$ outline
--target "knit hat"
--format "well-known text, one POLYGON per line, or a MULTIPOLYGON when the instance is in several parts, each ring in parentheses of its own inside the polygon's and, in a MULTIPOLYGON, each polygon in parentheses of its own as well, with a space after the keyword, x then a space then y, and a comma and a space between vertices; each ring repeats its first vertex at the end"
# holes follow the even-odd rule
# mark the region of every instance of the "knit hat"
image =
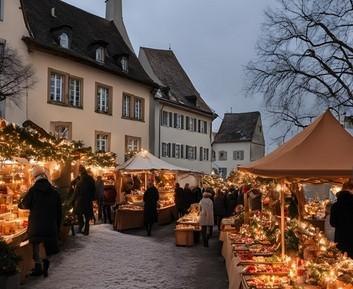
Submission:
POLYGON ((35 178, 39 176, 40 175, 45 175, 45 171, 43 167, 37 165, 33 167, 32 170, 32 177, 35 178))

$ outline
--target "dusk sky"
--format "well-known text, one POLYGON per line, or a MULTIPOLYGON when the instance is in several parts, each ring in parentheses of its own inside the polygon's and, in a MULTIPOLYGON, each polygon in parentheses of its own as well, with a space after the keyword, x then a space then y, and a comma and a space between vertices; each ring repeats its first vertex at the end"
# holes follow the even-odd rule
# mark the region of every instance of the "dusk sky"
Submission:
MULTIPOLYGON (((255 55, 255 44, 261 32, 261 25, 264 20, 264 9, 276 5, 274 0, 139 0, 124 0, 123 4, 124 10, 123 14, 126 27, 137 55, 140 46, 164 49, 169 49, 169 44, 181 63, 202 96, 222 119, 224 112, 243 112, 257 110, 264 112, 262 108, 262 101, 261 96, 246 98, 243 91, 245 82, 244 67, 255 55)), ((105 16, 105 0, 65 0, 66 2, 103 17, 105 16)), ((263 114, 267 144, 271 142, 269 135, 273 133, 268 130, 269 122, 263 114)), ((214 131, 218 129, 221 120, 219 117, 214 123, 214 131)))

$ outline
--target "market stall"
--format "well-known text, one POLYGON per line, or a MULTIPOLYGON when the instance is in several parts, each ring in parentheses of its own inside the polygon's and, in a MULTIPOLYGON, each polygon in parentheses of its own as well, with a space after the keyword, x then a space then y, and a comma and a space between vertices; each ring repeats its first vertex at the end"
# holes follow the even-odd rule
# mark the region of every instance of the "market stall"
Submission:
POLYGON ((153 181, 159 192, 158 211, 158 224, 165 224, 170 223, 176 216, 176 211, 174 199, 174 188, 179 176, 185 177, 185 173, 198 175, 189 170, 175 166, 163 161, 146 151, 142 151, 117 168, 117 202, 119 206, 116 213, 115 218, 114 227, 119 231, 136 228, 140 228, 144 226, 143 213, 143 195, 146 189, 149 180, 153 181))
MULTIPOLYGON (((290 269, 286 273, 274 267, 275 262, 271 259, 266 259, 272 266, 260 266, 261 262, 256 261, 254 266, 240 271, 236 256, 241 256, 235 240, 240 240, 253 260, 254 255, 251 251, 248 242, 256 244, 255 248, 260 250, 261 254, 267 251, 256 236, 249 239, 240 231, 234 230, 233 236, 230 231, 223 234, 224 243, 223 252, 227 265, 229 280, 239 280, 234 284, 230 282, 230 288, 237 289, 241 286, 247 288, 295 288, 299 286, 306 288, 313 286, 320 288, 353 288, 353 261, 338 251, 333 243, 329 242, 322 232, 311 223, 306 221, 314 216, 321 216, 324 204, 305 204, 303 185, 309 183, 328 183, 341 184, 352 176, 353 158, 352 152, 353 144, 353 139, 341 126, 331 113, 327 111, 299 134, 267 156, 246 166, 241 166, 237 181, 239 186, 245 184, 251 189, 257 189, 263 192, 268 196, 275 190, 280 196, 280 219, 272 219, 280 234, 271 245, 282 249, 271 252, 290 269), (299 210, 299 220, 291 220, 285 204, 285 195, 296 194, 299 210)), ((251 212, 247 211, 243 214, 248 214, 250 226, 253 219, 251 212)), ((281 268, 285 268, 284 264, 281 268)))

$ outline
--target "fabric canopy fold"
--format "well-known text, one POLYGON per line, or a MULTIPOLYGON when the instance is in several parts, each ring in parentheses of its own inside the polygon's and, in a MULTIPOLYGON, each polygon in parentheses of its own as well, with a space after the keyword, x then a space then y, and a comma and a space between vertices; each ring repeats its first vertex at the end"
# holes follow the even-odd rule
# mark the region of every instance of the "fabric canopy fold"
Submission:
POLYGON ((328 110, 302 131, 287 142, 282 145, 274 151, 263 158, 247 165, 240 166, 238 170, 249 172, 263 177, 280 178, 290 177, 295 178, 348 178, 352 177, 353 169, 353 138, 342 126, 336 119, 329 110, 328 110))

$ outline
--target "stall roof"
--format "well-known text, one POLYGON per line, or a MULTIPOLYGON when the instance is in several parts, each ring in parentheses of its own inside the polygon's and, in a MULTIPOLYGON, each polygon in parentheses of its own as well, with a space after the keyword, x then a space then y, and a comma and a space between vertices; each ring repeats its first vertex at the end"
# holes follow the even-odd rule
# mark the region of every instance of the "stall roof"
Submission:
POLYGON ((134 156, 123 164, 119 166, 118 166, 117 170, 130 171, 137 171, 160 170, 179 171, 190 172, 195 172, 191 170, 179 167, 173 165, 158 158, 152 154, 146 151, 141 151, 134 156))
POLYGON ((331 113, 327 111, 319 117, 310 125, 290 140, 262 159, 240 167, 240 171, 246 171, 263 177, 282 178, 332 178, 347 178, 352 177, 353 167, 353 138, 341 125, 331 113))

